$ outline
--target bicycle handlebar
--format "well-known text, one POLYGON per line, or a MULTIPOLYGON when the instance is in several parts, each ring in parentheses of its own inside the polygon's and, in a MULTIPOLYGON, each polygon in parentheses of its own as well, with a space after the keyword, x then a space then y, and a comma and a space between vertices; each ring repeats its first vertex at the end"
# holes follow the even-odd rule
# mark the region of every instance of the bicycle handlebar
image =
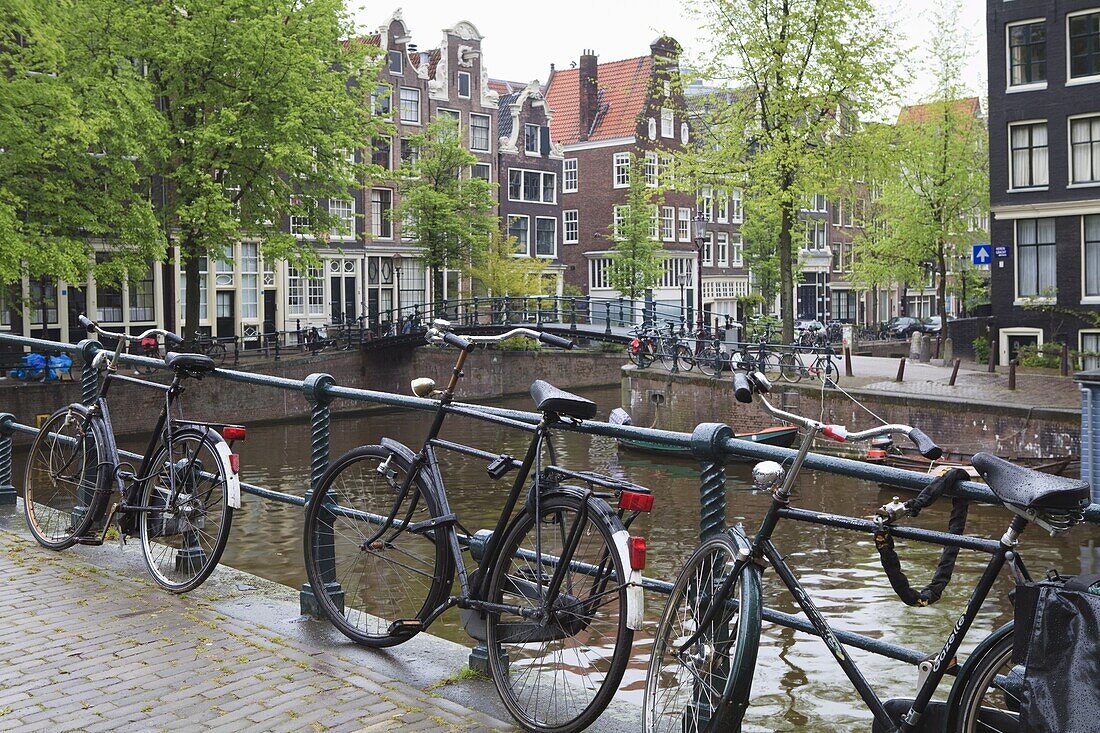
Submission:
POLYGON ((481 344, 496 343, 514 337, 521 336, 536 340, 551 346, 567 349, 573 349, 574 341, 542 331, 521 327, 512 329, 502 334, 490 336, 461 336, 450 331, 450 323, 442 319, 436 319, 426 333, 426 340, 432 344, 446 343, 469 352, 477 345, 481 344))
POLYGON ((118 339, 120 342, 124 340, 134 342, 139 342, 145 338, 156 335, 162 335, 165 339, 166 344, 177 345, 184 343, 184 339, 175 333, 159 328, 151 328, 136 336, 124 333, 110 332, 102 328, 95 322, 81 314, 78 318, 79 323, 84 326, 89 333, 96 333, 106 337, 118 339))

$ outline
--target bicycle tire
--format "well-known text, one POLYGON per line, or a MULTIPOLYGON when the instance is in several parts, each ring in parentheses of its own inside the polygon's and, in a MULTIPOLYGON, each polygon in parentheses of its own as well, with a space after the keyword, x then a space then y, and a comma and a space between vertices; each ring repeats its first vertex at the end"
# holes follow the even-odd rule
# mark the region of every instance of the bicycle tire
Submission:
MULTIPOLYGON (((627 570, 617 549, 614 534, 626 531, 603 500, 588 497, 588 516, 571 563, 586 563, 604 569, 602 576, 570 571, 561 586, 560 606, 545 623, 492 611, 487 616, 487 642, 491 672, 501 698, 511 714, 528 731, 568 733, 585 729, 600 715, 614 695, 628 663, 634 633, 627 625, 627 570), (567 613, 584 602, 585 593, 596 593, 588 600, 601 599, 595 607, 567 613), (524 641, 516 636, 525 632, 549 638, 524 641)), ((511 526, 492 565, 488 599, 493 602, 538 608, 542 580, 548 581, 584 498, 561 493, 540 498, 538 534, 531 510, 524 510, 511 526), (555 561, 534 562, 537 533, 542 555, 553 557, 555 561)))
POLYGON ((674 353, 674 359, 678 364, 678 368, 682 371, 690 371, 694 368, 696 360, 690 349, 686 346, 681 344, 676 346, 674 353))
POLYGON ((657 359, 656 346, 652 340, 643 341, 638 355, 641 368, 647 368, 657 359))
POLYGON ((226 346, 220 342, 214 342, 207 351, 207 355, 214 361, 215 365, 220 367, 224 364, 227 354, 226 346))
POLYGON ((722 369, 722 363, 721 354, 719 350, 712 346, 705 346, 698 359, 700 370, 705 374, 715 377, 720 376, 722 369))
POLYGON ((770 381, 774 383, 781 373, 781 369, 778 355, 771 352, 767 352, 754 360, 756 369, 762 372, 770 381))
POLYGON ((834 385, 839 383, 839 371, 835 363, 830 358, 824 361, 821 371, 822 378, 828 383, 834 384, 834 385))
POLYGON ((24 475, 24 512, 30 531, 39 544, 50 549, 59 550, 71 547, 101 514, 109 494, 108 488, 109 472, 99 426, 88 416, 87 408, 78 403, 56 410, 43 424, 28 453, 24 475))
POLYGON ((223 440, 219 434, 189 428, 173 432, 171 449, 162 441, 155 450, 147 466, 149 472, 142 484, 139 505, 143 507, 164 507, 164 511, 142 511, 137 516, 138 534, 147 568, 158 586, 175 593, 184 593, 201 585, 216 568, 227 543, 232 524, 233 508, 229 506, 228 486, 229 468, 217 447, 223 440), (173 476, 178 494, 169 506, 173 476))
POLYGON ((670 342, 665 339, 661 339, 656 348, 656 358, 660 360, 663 366, 670 369, 675 359, 675 352, 670 342))
POLYGON ((805 368, 795 353, 787 353, 780 356, 780 363, 781 377, 786 381, 792 383, 798 383, 801 379, 805 368))
POLYGON ((656 633, 643 699, 643 730, 647 733, 670 733, 738 730, 748 703, 761 632, 761 595, 759 575, 751 564, 743 568, 730 592, 737 597, 737 607, 716 615, 687 656, 676 650, 698 630, 698 623, 706 614, 709 594, 718 591, 726 576, 721 573, 736 561, 739 549, 749 546, 746 539, 725 532, 703 542, 694 552, 677 576, 656 633))
POLYGON ((1023 683, 1023 666, 1012 663, 1013 636, 1008 632, 992 645, 970 671, 959 695, 948 710, 948 731, 962 733, 977 733, 994 730, 1019 730, 1020 696, 1023 683))
MULTIPOLYGON (((306 506, 304 541, 306 572, 318 606, 331 623, 347 637, 364 646, 381 648, 403 643, 417 634, 415 630, 390 631, 394 620, 423 620, 446 598, 454 578, 453 560, 441 529, 419 534, 402 532, 380 546, 364 547, 391 511, 410 465, 399 453, 380 445, 359 446, 339 457, 326 472, 306 506), (333 558, 331 567, 321 567, 327 553, 333 558), (391 475, 378 472, 387 460, 391 475), (331 549, 326 538, 332 534, 331 549)), ((420 494, 412 522, 441 516, 434 494, 422 472, 415 479, 420 494)), ((394 521, 403 521, 408 507, 402 507, 394 521)), ((390 538, 395 530, 391 527, 386 536, 390 538)))

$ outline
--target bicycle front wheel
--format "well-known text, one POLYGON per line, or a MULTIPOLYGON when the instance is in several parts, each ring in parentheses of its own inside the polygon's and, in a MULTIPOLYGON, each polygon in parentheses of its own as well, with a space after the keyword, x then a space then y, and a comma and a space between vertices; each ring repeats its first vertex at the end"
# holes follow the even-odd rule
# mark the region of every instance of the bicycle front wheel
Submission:
POLYGON ((497 612, 488 613, 487 640, 492 677, 509 712, 528 730, 567 732, 583 730, 598 717, 613 697, 627 665, 634 633, 627 625, 627 571, 615 546, 614 533, 625 530, 601 499, 588 499, 587 516, 577 528, 582 499, 568 494, 541 498, 538 522, 526 511, 513 523, 493 564, 488 601, 516 608, 515 613, 497 612), (579 531, 579 542, 570 560, 553 607, 546 608, 543 595, 563 556, 567 541, 575 529, 579 531), (547 615, 542 621, 526 612, 547 615))
POLYGON ((695 358, 690 348, 684 345, 678 345, 675 349, 675 359, 678 363, 678 368, 683 371, 691 371, 695 364, 695 358))
POLYGON ((411 525, 440 516, 435 497, 422 473, 416 476, 409 495, 396 512, 393 525, 380 536, 375 536, 394 508, 411 466, 397 453, 378 444, 353 449, 334 461, 306 506, 304 546, 307 576, 321 611, 341 633, 360 644, 377 648, 392 646, 407 640, 418 632, 414 624, 394 625, 398 621, 423 621, 448 595, 453 578, 453 560, 447 546, 445 528, 407 529, 406 521, 411 525))
POLYGON ((768 352, 759 357, 756 361, 756 368, 762 372, 770 381, 774 382, 779 376, 781 372, 781 367, 778 355, 774 353, 768 352))
POLYGON ((100 514, 108 495, 108 460, 97 430, 82 406, 73 405, 57 411, 43 424, 30 449, 24 476, 24 512, 31 532, 40 545, 57 551, 72 546, 100 514))
POLYGON ((217 447, 222 437, 202 431, 187 429, 172 434, 170 447, 162 442, 147 465, 149 473, 142 486, 140 505, 157 509, 138 513, 138 532, 146 564, 155 582, 167 590, 178 593, 190 591, 202 584, 216 567, 227 543, 234 511, 228 504, 228 479, 230 470, 217 447))
POLYGON ((761 617, 760 578, 751 566, 742 569, 723 604, 704 629, 700 627, 737 560, 738 544, 727 532, 706 541, 696 550, 678 575, 657 632, 647 677, 643 703, 643 730, 647 733, 670 733, 738 730, 747 705, 759 643, 761 617), (682 648, 697 632, 699 637, 687 648, 682 648))
POLYGON ((1015 665, 1012 660, 1013 638, 1010 632, 996 642, 976 664, 952 709, 948 711, 949 719, 947 730, 953 733, 981 733, 987 731, 1021 731, 1020 722, 1021 697, 1023 689, 1024 669, 1023 665, 1015 665))
POLYGON ((721 354, 719 350, 712 346, 705 346, 698 359, 700 370, 706 375, 718 377, 722 370, 722 363, 721 354))
POLYGON ((214 361, 215 365, 220 367, 224 364, 227 354, 227 348, 222 342, 214 342, 206 354, 214 361))
POLYGON ((804 368, 799 358, 793 353, 785 353, 780 356, 780 365, 781 375, 784 380, 793 383, 800 381, 804 368))

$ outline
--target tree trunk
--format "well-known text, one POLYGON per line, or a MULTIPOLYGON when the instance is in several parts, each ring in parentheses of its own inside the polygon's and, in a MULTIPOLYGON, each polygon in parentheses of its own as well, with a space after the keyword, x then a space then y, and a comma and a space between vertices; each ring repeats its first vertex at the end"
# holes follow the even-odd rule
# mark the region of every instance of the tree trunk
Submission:
POLYGON ((782 318, 782 343, 787 344, 793 343, 794 339, 793 267, 792 236, 793 217, 790 208, 784 204, 781 214, 781 225, 778 244, 780 263, 780 311, 782 318))
POLYGON ((185 302, 184 327, 181 334, 185 340, 192 341, 197 339, 200 316, 200 275, 199 260, 200 254, 196 252, 192 236, 189 232, 180 243, 180 254, 185 280, 185 302))
POLYGON ((937 257, 937 266, 939 273, 937 289, 938 312, 940 319, 940 330, 938 335, 939 353, 942 356, 944 352, 943 345, 944 340, 947 336, 946 291, 946 244, 941 242, 938 248, 937 257))

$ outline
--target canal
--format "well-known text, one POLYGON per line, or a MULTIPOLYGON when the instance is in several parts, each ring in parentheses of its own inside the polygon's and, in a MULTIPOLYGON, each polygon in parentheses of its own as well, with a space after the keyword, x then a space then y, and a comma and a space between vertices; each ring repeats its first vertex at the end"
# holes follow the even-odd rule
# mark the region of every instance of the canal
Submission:
MULTIPOLYGON (((955 619, 987 556, 962 550, 954 579, 939 604, 925 609, 906 608, 894 595, 882 571, 871 537, 787 521, 778 528, 775 541, 827 617, 838 626, 935 654, 955 619)), ((871 720, 823 643, 809 636, 765 623, 747 731, 866 731, 871 720)), ((620 451, 613 440, 564 432, 554 438, 562 466, 609 472, 654 489, 655 511, 634 525, 633 533, 645 535, 649 544, 647 576, 670 580, 698 542, 698 466, 692 462, 620 451)), ((302 510, 248 496, 237 515, 223 563, 296 588, 305 581, 302 558, 302 510)), ((244 480, 301 496, 308 486, 309 444, 308 419, 300 423, 250 427, 247 441, 238 445, 244 480)), ((483 462, 441 453, 448 495, 463 524, 472 531, 492 527, 508 485, 489 480, 483 462)), ((802 508, 868 516, 895 493, 870 483, 808 472, 801 478, 794 504, 802 508)), ((332 458, 353 447, 390 436, 416 448, 427 429, 426 412, 392 412, 334 418, 332 433, 332 458)), ((1096 526, 1088 525, 1055 540, 1034 529, 1026 535, 1023 555, 1036 575, 1051 567, 1077 573, 1100 539, 1096 526)), ((529 436, 478 421, 452 417, 444 436, 492 451, 521 455, 529 436)), ((853 655, 882 697, 913 696, 917 679, 916 668, 854 650, 853 655)), ((728 519, 754 528, 768 505, 768 496, 754 493, 748 481, 751 466, 735 464, 728 467, 728 519)), ((620 694, 640 703, 654 628, 666 597, 651 593, 646 596, 648 627, 636 636, 633 657, 620 694)), ((911 583, 919 588, 930 580, 940 548, 898 541, 898 550, 911 583)), ((971 634, 971 642, 1010 619, 1009 580, 1002 578, 971 634)), ((968 529, 983 537, 999 537, 1007 526, 1008 512, 987 507, 972 507, 968 529)), ((764 573, 765 605, 790 613, 798 610, 773 573, 764 573)), ((578 391, 599 404, 601 420, 620 402, 618 387, 578 391)), ((916 525, 946 530, 950 506, 946 501, 922 513, 916 525)), ((470 643, 451 612, 430 630, 455 641, 470 643)), ((496 401, 497 405, 527 410, 531 401, 523 397, 496 401)))

